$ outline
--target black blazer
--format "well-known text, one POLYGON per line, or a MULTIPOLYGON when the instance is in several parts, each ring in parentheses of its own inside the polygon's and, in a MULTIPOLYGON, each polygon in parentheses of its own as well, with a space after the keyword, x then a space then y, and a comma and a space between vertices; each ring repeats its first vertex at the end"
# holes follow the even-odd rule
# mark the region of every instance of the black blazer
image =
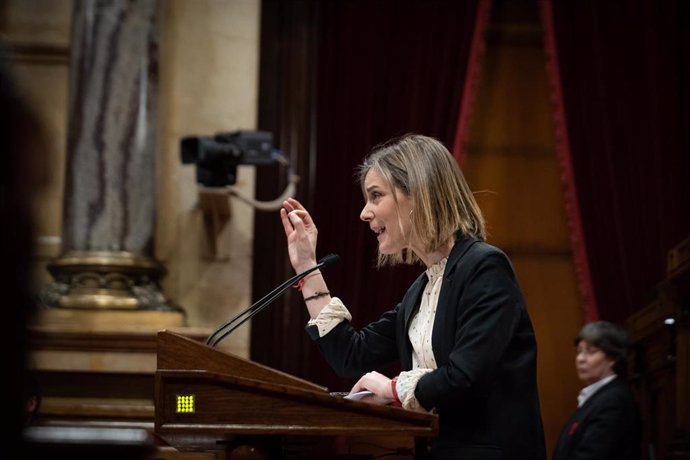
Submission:
POLYGON ((568 419, 561 432, 554 451, 553 460, 636 460, 640 459, 641 435, 641 423, 637 405, 631 392, 623 379, 617 377, 596 392, 568 419))
MULTIPOLYGON (((511 459, 540 460, 546 458, 536 379, 536 340, 519 285, 510 262, 502 251, 484 242, 471 238, 458 241, 450 253, 444 274, 432 333, 432 347, 438 368, 422 377, 414 391, 417 399, 426 410, 435 409, 439 415, 439 435, 433 444, 432 453, 436 458, 481 459, 511 459)), ((339 375, 354 378, 398 359, 404 371, 412 368, 412 346, 408 337, 408 328, 413 315, 418 309, 427 278, 424 272, 413 284, 396 308, 383 314, 380 319, 357 331, 346 320, 320 339, 315 325, 306 329, 317 342, 325 358, 339 375)))

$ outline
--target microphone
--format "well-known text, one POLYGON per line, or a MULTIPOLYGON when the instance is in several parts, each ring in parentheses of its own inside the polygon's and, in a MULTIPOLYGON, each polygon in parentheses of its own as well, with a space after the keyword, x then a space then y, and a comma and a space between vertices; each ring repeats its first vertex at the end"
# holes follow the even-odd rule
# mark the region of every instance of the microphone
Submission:
POLYGON ((206 340, 206 344, 214 347, 236 329, 264 309, 289 288, 314 271, 319 269, 328 267, 340 261, 340 257, 336 254, 329 254, 321 259, 317 265, 298 274, 289 279, 277 287, 246 309, 214 331, 206 340), (223 333, 226 328, 231 328, 223 333), (222 335, 215 337, 222 333, 222 335))

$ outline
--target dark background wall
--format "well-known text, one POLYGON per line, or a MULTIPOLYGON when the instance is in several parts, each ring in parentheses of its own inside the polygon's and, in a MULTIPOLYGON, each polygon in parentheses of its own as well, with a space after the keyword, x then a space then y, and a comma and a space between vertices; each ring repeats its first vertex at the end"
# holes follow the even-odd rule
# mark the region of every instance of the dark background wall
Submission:
MULTIPOLYGON (((667 251, 690 234, 687 127, 687 46, 670 32, 651 40, 659 24, 638 29, 645 10, 627 12, 620 1, 597 10, 595 3, 562 2, 552 11, 561 60, 563 100, 557 100, 545 47, 544 6, 551 2, 494 0, 490 5, 478 83, 471 108, 470 126, 463 144, 462 168, 488 220, 489 241, 504 249, 513 260, 538 335, 540 395, 549 452, 565 419, 573 409, 580 385, 574 374, 572 339, 584 322, 598 317, 620 323, 644 307, 665 275, 667 251), (667 81, 674 87, 654 92, 664 79, 660 69, 652 78, 648 61, 668 43, 677 43, 666 59, 665 72, 679 71, 667 81), (575 262, 573 228, 580 224, 590 244, 584 254, 593 267, 589 279, 575 262), (655 117, 654 132, 634 140, 647 117, 655 117), (575 192, 582 210, 582 222, 573 222, 572 199, 575 192), (617 111, 617 129, 607 126, 607 109, 617 111), (600 28, 583 40, 576 39, 594 21, 600 28), (572 148, 564 154, 563 128, 569 128, 572 148), (573 112, 567 120, 558 119, 558 109, 573 112), (566 175, 565 160, 576 169, 574 175, 566 175), (680 94, 680 101, 672 105, 669 93, 680 94), (616 61, 616 52, 630 57, 616 61), (636 117, 635 107, 647 107, 636 117), (640 103, 628 100, 635 93, 640 103)), ((273 131, 302 178, 297 195, 312 212, 320 231, 318 257, 336 251, 344 262, 327 273, 328 287, 348 304, 355 324, 362 326, 396 304, 421 266, 374 270, 375 242, 358 218, 363 201, 353 175, 354 168, 375 144, 411 130, 439 137, 450 149, 454 143, 467 61, 454 61, 448 56, 466 56, 480 2, 438 2, 423 8, 415 2, 375 2, 293 2, 263 1, 259 127, 273 131)), ((300 298, 289 293, 274 309, 253 321, 252 358, 340 391, 354 383, 336 377, 302 330, 308 318, 300 298)), ((257 298, 292 274, 284 247, 284 236, 275 215, 257 215, 254 254, 253 296, 257 298)), ((256 191, 270 197, 282 190, 283 171, 260 171, 256 191)), ((655 10, 657 23, 674 12, 655 10)))

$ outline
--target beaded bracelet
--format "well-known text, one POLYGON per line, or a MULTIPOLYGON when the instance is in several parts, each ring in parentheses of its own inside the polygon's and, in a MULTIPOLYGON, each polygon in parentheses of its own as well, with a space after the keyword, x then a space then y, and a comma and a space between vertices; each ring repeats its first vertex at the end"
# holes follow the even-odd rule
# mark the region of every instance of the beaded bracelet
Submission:
POLYGON ((316 299, 318 299, 318 298, 330 295, 330 293, 329 291, 325 291, 323 292, 316 292, 315 294, 304 299, 305 302, 316 299))
POLYGON ((391 391, 393 396, 394 402, 400 402, 400 400, 397 391, 397 383, 398 377, 396 376, 391 379, 391 391))
POLYGON ((393 401, 391 404, 396 407, 402 407, 402 403, 398 395, 397 390, 397 385, 398 377, 396 376, 391 379, 391 390, 393 397, 393 401))

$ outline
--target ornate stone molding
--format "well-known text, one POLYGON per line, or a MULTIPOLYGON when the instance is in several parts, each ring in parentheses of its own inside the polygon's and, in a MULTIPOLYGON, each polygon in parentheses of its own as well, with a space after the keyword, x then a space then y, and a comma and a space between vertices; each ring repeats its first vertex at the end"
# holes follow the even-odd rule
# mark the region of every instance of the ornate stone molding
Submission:
POLYGON ((41 299, 45 307, 79 309, 151 310, 160 311, 180 311, 180 308, 172 304, 163 294, 160 288, 160 281, 166 272, 165 268, 154 259, 124 251, 118 252, 94 251, 70 251, 48 264, 47 268, 55 280, 42 292, 41 299))

